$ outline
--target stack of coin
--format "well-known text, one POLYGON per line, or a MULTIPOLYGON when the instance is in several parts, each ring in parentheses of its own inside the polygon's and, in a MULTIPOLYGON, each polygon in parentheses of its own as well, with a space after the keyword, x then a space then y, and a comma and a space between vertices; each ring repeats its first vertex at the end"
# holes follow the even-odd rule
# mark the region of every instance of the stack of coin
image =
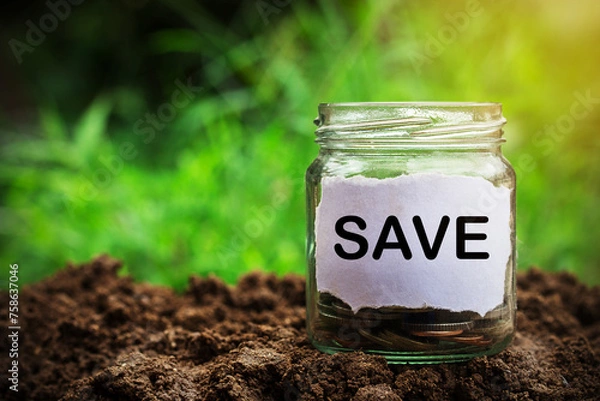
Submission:
POLYGON ((313 332, 322 339, 330 339, 340 347, 356 349, 372 349, 406 351, 424 351, 438 349, 452 349, 470 347, 488 347, 504 338, 511 329, 509 316, 506 307, 499 307, 482 317, 473 312, 454 312, 430 308, 412 309, 400 307, 364 308, 354 313, 348 305, 339 299, 328 294, 321 294, 317 304, 318 315, 314 322, 313 332), (500 324, 504 320, 506 324, 500 324))

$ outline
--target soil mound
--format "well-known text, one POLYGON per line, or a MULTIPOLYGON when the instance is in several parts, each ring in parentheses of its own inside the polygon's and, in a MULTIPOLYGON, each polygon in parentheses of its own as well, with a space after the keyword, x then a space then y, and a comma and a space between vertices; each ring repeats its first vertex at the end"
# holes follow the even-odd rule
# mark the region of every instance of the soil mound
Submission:
MULTIPOLYGON (((550 274, 534 269, 518 277, 518 333, 510 348, 495 356, 478 358, 463 364, 422 366, 388 366, 383 358, 357 353, 330 355, 320 353, 308 343, 304 327, 304 278, 297 276, 277 277, 271 274, 255 273, 243 277, 236 287, 229 287, 217 278, 191 278, 186 292, 180 296, 167 288, 135 283, 129 278, 117 276, 120 262, 104 256, 81 266, 70 266, 48 279, 22 289, 20 294, 19 393, 11 392, 7 379, 0 381, 0 398, 11 400, 69 401, 244 400, 600 400, 600 287, 589 288, 568 273, 550 274)), ((0 365, 5 373, 9 366, 9 345, 6 338, 0 345, 0 365)), ((7 314, 2 314, 0 324, 5 328, 9 326, 7 314)), ((8 305, 8 294, 1 293, 2 305, 8 305)))

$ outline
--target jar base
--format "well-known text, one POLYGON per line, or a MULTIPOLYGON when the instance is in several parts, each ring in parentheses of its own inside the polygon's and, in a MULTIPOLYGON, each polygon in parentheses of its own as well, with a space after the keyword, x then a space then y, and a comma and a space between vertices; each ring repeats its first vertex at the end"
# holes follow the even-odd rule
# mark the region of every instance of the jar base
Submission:
POLYGON ((313 345, 322 352, 329 354, 334 354, 342 352, 353 352, 358 351, 372 355, 382 356, 386 359, 388 364, 413 364, 418 365, 466 362, 477 357, 494 355, 502 351, 511 343, 513 336, 509 335, 503 340, 493 345, 484 348, 480 347, 467 347, 461 350, 433 352, 413 351, 394 351, 371 349, 354 349, 337 346, 330 346, 319 344, 313 341, 313 345))

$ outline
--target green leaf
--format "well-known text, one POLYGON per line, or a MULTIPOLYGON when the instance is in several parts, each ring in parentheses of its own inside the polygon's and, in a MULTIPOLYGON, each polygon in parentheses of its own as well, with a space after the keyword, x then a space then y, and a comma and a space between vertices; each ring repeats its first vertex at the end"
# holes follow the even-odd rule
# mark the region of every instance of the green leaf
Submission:
POLYGON ((43 132, 46 138, 50 140, 65 141, 67 137, 67 129, 65 123, 55 108, 42 108, 40 111, 40 124, 43 132))
POLYGON ((104 96, 100 96, 95 100, 80 119, 74 129, 74 144, 80 160, 89 160, 96 151, 106 130, 107 123, 110 113, 113 104, 104 96))

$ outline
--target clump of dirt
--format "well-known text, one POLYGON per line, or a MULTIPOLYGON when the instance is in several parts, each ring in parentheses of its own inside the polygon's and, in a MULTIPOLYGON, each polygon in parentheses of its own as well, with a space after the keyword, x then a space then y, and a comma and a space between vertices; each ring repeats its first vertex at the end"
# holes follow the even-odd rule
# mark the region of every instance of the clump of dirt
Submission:
MULTIPOLYGON (((568 273, 550 274, 534 269, 518 277, 518 333, 512 345, 496 356, 478 358, 463 364, 422 366, 388 366, 383 358, 359 353, 328 355, 319 352, 309 344, 304 327, 304 279, 299 276, 277 277, 271 274, 255 273, 243 277, 236 287, 229 287, 217 278, 191 278, 186 292, 180 296, 166 288, 135 283, 129 278, 117 276, 120 262, 104 256, 78 267, 70 266, 48 279, 22 289, 20 296, 19 393, 11 392, 7 379, 0 381, 0 394, 5 394, 7 400, 115 401, 144 400, 432 400, 591 400, 600 398, 600 287, 589 288, 568 273)), ((0 362, 4 373, 8 367, 8 343, 5 339, 0 346, 0 362)), ((7 317, 5 313, 0 319, 1 327, 9 327, 7 317)), ((8 304, 8 295, 2 293, 3 306, 8 304)))

